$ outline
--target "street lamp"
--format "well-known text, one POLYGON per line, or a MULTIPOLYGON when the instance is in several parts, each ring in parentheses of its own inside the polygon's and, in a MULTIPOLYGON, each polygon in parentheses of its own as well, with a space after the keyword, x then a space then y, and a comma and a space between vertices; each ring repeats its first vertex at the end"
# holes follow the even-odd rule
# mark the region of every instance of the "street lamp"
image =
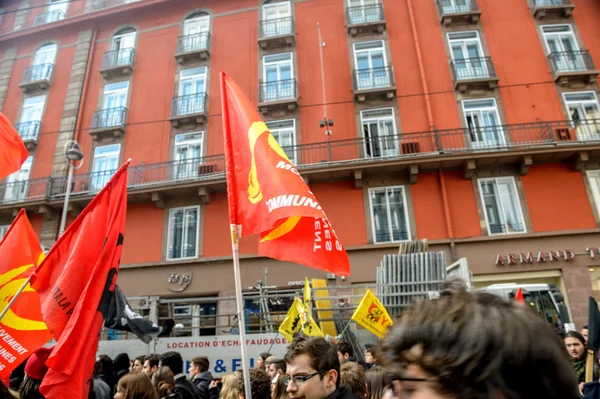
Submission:
POLYGON ((65 229, 67 215, 73 177, 73 173, 74 169, 79 169, 83 163, 84 155, 79 144, 73 140, 69 140, 64 147, 64 155, 68 170, 68 176, 65 196, 59 232, 59 237, 62 235, 65 229), (80 164, 76 165, 77 161, 80 164))

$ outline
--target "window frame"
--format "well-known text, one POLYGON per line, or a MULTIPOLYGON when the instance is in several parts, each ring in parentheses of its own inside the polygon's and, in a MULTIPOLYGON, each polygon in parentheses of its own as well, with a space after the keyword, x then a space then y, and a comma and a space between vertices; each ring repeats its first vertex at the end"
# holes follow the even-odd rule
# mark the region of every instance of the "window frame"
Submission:
POLYGON ((411 225, 408 207, 407 194, 407 188, 403 185, 395 185, 391 186, 370 187, 367 193, 369 200, 369 209, 371 220, 371 231, 374 244, 397 243, 411 241, 412 237, 411 225), (393 233, 391 229, 389 201, 387 199, 387 190, 400 189, 401 193, 402 202, 404 209, 404 213, 407 235, 407 240, 393 240, 393 233), (372 196, 372 192, 385 190, 386 195, 387 217, 390 229, 391 240, 387 241, 378 241, 375 226, 375 219, 372 196))
MULTIPOLYGON (((125 80, 120 82, 108 83, 104 85, 102 93, 102 106, 101 110, 105 110, 112 109, 106 107, 106 99, 107 95, 112 94, 117 94, 121 92, 125 92, 125 99, 123 107, 127 108, 126 104, 127 104, 128 100, 129 88, 130 84, 129 80, 125 80), (114 86, 122 83, 126 83, 126 87, 117 89, 106 89, 110 87, 110 86, 114 86)), ((112 108, 118 108, 117 106, 112 108)))
MULTIPOLYGON (((281 144, 278 139, 273 132, 273 131, 269 125, 270 124, 292 122, 292 127, 286 127, 278 129, 274 129, 279 135, 281 131, 287 131, 292 130, 292 147, 293 155, 290 160, 293 165, 296 166, 298 165, 297 162, 298 161, 297 156, 297 141, 296 118, 288 118, 290 119, 277 120, 269 121, 265 122, 266 126, 268 127, 269 131, 281 146, 281 144)), ((290 158, 290 156, 286 151, 286 155, 290 158)), ((285 153, 285 148, 282 147, 285 153)))
POLYGON ((197 95, 204 93, 206 93, 208 74, 208 66, 199 66, 197 67, 181 69, 179 72, 178 96, 183 97, 183 82, 190 80, 193 84, 194 79, 198 79, 202 76, 204 76, 203 90, 198 92, 198 91, 189 94, 190 96, 197 95), (201 70, 202 72, 192 74, 184 77, 184 72, 185 72, 195 70, 201 70))
MULTIPOLYGON (((366 156, 367 144, 367 139, 364 131, 365 121, 370 121, 391 120, 393 128, 394 133, 393 134, 395 145, 395 155, 381 155, 377 157, 371 155, 370 158, 384 158, 390 156, 400 156, 399 139, 398 132, 396 124, 395 112, 393 107, 384 107, 382 108, 364 109, 360 111, 361 132, 361 136, 364 141, 364 146, 365 154, 366 156), (379 117, 369 117, 365 118, 364 113, 376 111, 382 111, 385 110, 391 110, 391 116, 379 117)), ((368 139, 373 140, 373 138, 371 137, 368 139)), ((380 137, 386 137, 384 136, 377 136, 380 137)))
POLYGON ((263 4, 262 9, 262 20, 265 21, 273 21, 282 18, 288 18, 292 17, 292 10, 291 3, 289 0, 287 1, 279 1, 271 3, 263 4), (288 7, 287 8, 289 15, 284 17, 279 16, 276 18, 267 18, 266 15, 266 11, 270 8, 274 8, 279 7, 284 4, 288 7))
MULTIPOLYGON (((168 219, 167 226, 167 241, 165 259, 168 261, 178 261, 192 259, 197 259, 199 256, 199 242, 200 236, 201 214, 201 210, 199 205, 194 205, 190 206, 186 206, 170 208, 167 215, 168 219), (197 211, 196 239, 195 246, 195 256, 189 257, 171 258, 169 249, 171 245, 171 241, 173 236, 173 230, 172 223, 173 213, 180 210, 183 210, 184 214, 186 209, 196 209, 197 211)), ((184 225, 181 230, 185 231, 184 225)), ((183 238, 183 233, 182 236, 182 241, 186 241, 183 238)))
MULTIPOLYGON (((293 52, 282 52, 284 53, 269 54, 263 55, 263 75, 262 73, 263 78, 263 82, 266 83, 280 82, 283 80, 278 77, 278 79, 272 82, 268 82, 266 71, 267 66, 275 65, 279 66, 279 64, 289 63, 290 67, 290 79, 295 79, 295 75, 294 60, 293 52), (289 60, 281 61, 273 61, 267 62, 265 58, 276 56, 287 55, 288 53, 290 57, 289 60)), ((280 74, 279 67, 278 68, 278 75, 280 74)))
POLYGON ((0 225, 0 242, 1 242, 8 231, 11 225, 9 224, 7 225, 0 225))
POLYGON ((546 50, 546 54, 549 55, 552 53, 547 39, 547 36, 558 33, 554 32, 546 33, 543 28, 552 27, 568 27, 568 35, 571 36, 576 47, 573 51, 580 51, 581 47, 578 39, 573 28, 572 24, 546 24, 540 26, 540 29, 544 43, 544 47, 546 50))
POLYGON ((600 218, 600 169, 598 170, 590 170, 586 171, 586 176, 588 180, 588 186, 589 186, 594 204, 593 205, 596 210, 598 218, 600 218), (597 178, 597 184, 592 182, 597 178))
POLYGON ((19 123, 36 122, 36 121, 41 123, 43 119, 45 106, 47 98, 47 94, 32 97, 28 97, 23 100, 19 117, 19 123), (23 120, 25 113, 24 111, 29 108, 35 108, 39 105, 37 104, 41 104, 40 116, 39 120, 34 119, 28 120, 23 120), (26 103, 30 100, 32 101, 39 98, 43 98, 43 100, 38 102, 33 103, 28 105, 26 103))
POLYGON ((136 29, 132 27, 124 28, 118 31, 112 36, 110 48, 111 51, 118 51, 128 49, 135 49, 136 45, 137 35, 138 33, 136 29), (130 37, 133 36, 133 46, 129 47, 121 47, 120 40, 125 37, 130 37), (123 32, 125 33, 118 33, 123 32))
MULTIPOLYGON (((374 43, 378 42, 381 43, 381 48, 383 56, 383 62, 384 68, 388 68, 388 63, 386 51, 385 41, 380 39, 378 40, 372 40, 357 42, 353 43, 353 54, 355 69, 357 71, 361 71, 358 67, 357 51, 356 46, 361 44, 374 43)), ((370 67, 366 70, 372 70, 376 68, 372 64, 372 59, 371 52, 373 51, 373 47, 368 49, 359 49, 358 52, 365 52, 369 54, 369 61, 370 67)))
MULTIPOLYGON (((501 176, 503 177, 480 178, 477 179, 477 183, 482 209, 486 224, 487 236, 499 236, 510 235, 527 234, 527 227, 520 194, 519 189, 516 183, 516 180, 514 176, 501 176), (517 232, 510 232, 505 228, 506 232, 494 233, 491 232, 490 223, 486 209, 486 205, 483 191, 481 183, 486 182, 493 181, 497 188, 498 182, 501 180, 510 181, 514 190, 515 199, 518 206, 518 218, 519 216, 523 227, 523 231, 517 232)), ((503 204, 498 192, 497 193, 498 197, 496 202, 500 205, 503 219, 505 219, 503 204)), ((504 227, 506 227, 506 220, 504 220, 504 227)))

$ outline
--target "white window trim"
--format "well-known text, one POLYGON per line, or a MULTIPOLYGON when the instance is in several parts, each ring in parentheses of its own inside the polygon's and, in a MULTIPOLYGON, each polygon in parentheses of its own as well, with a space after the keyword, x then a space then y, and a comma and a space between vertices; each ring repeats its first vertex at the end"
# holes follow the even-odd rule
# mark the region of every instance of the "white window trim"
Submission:
POLYGON ((266 75, 266 70, 267 66, 276 65, 289 62, 290 66, 290 73, 291 79, 295 79, 294 62, 294 57, 292 52, 287 52, 285 53, 281 53, 264 55, 263 58, 263 82, 265 83, 269 83, 266 79, 267 73, 266 75), (290 55, 290 59, 285 61, 275 61, 267 62, 266 63, 265 58, 272 56, 278 55, 282 55, 284 54, 288 54, 290 55))
POLYGON ((202 91, 192 93, 191 95, 197 95, 202 93, 206 93, 207 80, 208 74, 208 69, 205 65, 200 67, 197 67, 184 69, 180 70, 179 76, 179 80, 178 95, 182 97, 183 87, 183 83, 186 81, 192 81, 199 78, 199 77, 204 76, 204 82, 203 86, 202 91), (187 76, 183 77, 183 72, 186 71, 192 70, 197 69, 202 70, 202 72, 187 76))
MULTIPOLYGON (((548 55, 551 54, 551 50, 548 44, 547 36, 555 35, 557 32, 552 32, 548 33, 544 32, 544 28, 549 27, 569 27, 569 33, 572 37, 576 47, 575 51, 580 51, 580 45, 575 33, 571 24, 547 24, 540 26, 541 33, 544 40, 544 46, 548 55)), ((562 35, 567 35, 567 32, 563 32, 562 35)))
MULTIPOLYGON (((394 186, 389 186, 375 187, 369 188, 368 192, 369 200, 369 208, 371 219, 371 230, 374 244, 394 243, 399 242, 406 242, 411 241, 412 235, 411 229, 411 225, 408 212, 408 205, 405 186, 401 185, 396 185, 394 186), (374 220, 375 220, 372 198, 372 192, 379 190, 386 189, 395 189, 397 188, 401 189, 402 195, 402 199, 404 207, 404 213, 406 224, 407 236, 407 240, 393 240, 393 233, 391 233, 391 241, 386 241, 378 242, 376 232, 374 220)), ((388 206, 388 223, 391 225, 389 213, 389 203, 388 206)))
POLYGON ((135 30, 126 33, 116 34, 112 37, 111 44, 111 49, 112 51, 119 50, 123 50, 129 48, 135 48, 136 46, 137 34, 137 30, 135 30), (133 40, 134 44, 133 47, 130 47, 116 48, 116 43, 118 39, 121 39, 127 36, 133 36, 133 40))
POLYGON ((597 216, 600 217, 600 170, 593 170, 591 171, 587 171, 586 176, 587 174, 588 182, 589 186, 592 193, 593 200, 594 202, 593 206, 594 206, 597 212, 597 216), (592 183, 592 179, 597 179, 599 183, 598 182, 598 187, 592 183))
POLYGON ((103 89, 102 106, 101 110, 112 109, 110 108, 106 108, 105 105, 105 100, 108 94, 116 94, 120 92, 125 92, 125 104, 127 104, 128 100, 129 89, 130 83, 129 81, 123 81, 127 83, 127 87, 118 89, 108 90, 107 89, 109 86, 118 84, 124 82, 118 82, 114 83, 106 84, 103 89))
POLYGON ((177 148, 181 146, 200 143, 201 149, 201 153, 200 158, 204 158, 205 146, 205 131, 196 131, 192 132, 179 133, 174 136, 173 148, 174 151, 173 156, 174 161, 177 153, 177 148), (187 141, 187 140, 177 144, 177 137, 181 136, 192 135, 196 134, 200 134, 202 138, 187 141))
MULTIPOLYGON (((495 236, 512 235, 527 234, 527 225, 526 225, 522 206, 518 188, 516 184, 516 179, 512 176, 507 176, 505 177, 485 178, 477 179, 477 183, 479 191, 481 203, 482 208, 485 219, 487 231, 487 236, 495 236), (485 200, 481 184, 483 182, 495 181, 496 183, 501 180, 510 180, 513 186, 517 204, 518 204, 518 216, 520 216, 521 221, 523 225, 523 231, 519 232, 491 233, 490 225, 486 211, 485 200)), ((501 211, 503 212, 502 202, 500 197, 498 195, 498 200, 499 204, 502 208, 501 211)))
MULTIPOLYGON (((378 42, 381 43, 381 48, 383 56, 383 60, 384 68, 388 67, 387 57, 385 44, 384 40, 371 40, 369 41, 368 41, 353 43, 353 52, 355 69, 358 70, 357 51, 356 46, 361 44, 378 42)), ((372 49, 359 49, 358 51, 359 53, 364 52, 370 53, 372 49)), ((372 66, 368 69, 374 69, 372 66)))
POLYGON ((485 53, 484 53, 480 35, 479 34, 478 30, 467 30, 469 31, 449 32, 447 34, 447 39, 450 53, 452 60, 456 61, 452 49, 452 44, 457 42, 472 41, 477 41, 480 57, 483 58, 485 57, 485 53), (475 33, 475 37, 470 39, 451 39, 451 35, 464 34, 468 33, 475 33))
MULTIPOLYGON (((289 1, 279 1, 281 2, 277 2, 266 4, 265 3, 262 7, 262 15, 263 21, 267 21, 271 20, 266 17, 266 11, 270 8, 275 8, 280 6, 283 4, 287 5, 287 9, 289 14, 288 17, 291 17, 292 15, 291 2, 289 1)), ((281 18, 288 18, 286 17, 278 17, 281 18)))
POLYGON ((21 108, 21 112, 19 116, 19 123, 33 122, 36 121, 41 123, 42 120, 44 116, 45 106, 47 98, 46 94, 40 96, 30 97, 24 100, 22 105, 21 108), (39 120, 31 119, 33 120, 23 120, 24 110, 28 108, 34 108, 38 105, 36 104, 41 104, 41 109, 40 116, 39 120), (41 101, 26 105, 26 101, 32 99, 43 98, 43 100, 41 101))
POLYGON ((10 225, 0 225, 0 243, 8 231, 10 227, 10 225))
MULTIPOLYGON (((360 114, 361 122, 360 131, 361 129, 361 135, 364 141, 364 148, 366 152, 366 145, 367 147, 366 139, 364 131, 364 127, 365 121, 391 120, 393 127, 393 135, 396 147, 396 156, 400 155, 399 141, 398 132, 396 124, 395 113, 393 107, 385 107, 383 108, 378 108, 361 110, 360 114), (384 110, 391 110, 391 116, 369 117, 364 118, 364 113, 375 111, 381 111, 384 110)), ((387 137, 385 136, 378 136, 381 137, 387 137)))
MULTIPOLYGON (((292 158, 294 166, 298 165, 297 151, 296 150, 298 144, 297 143, 297 135, 296 124, 295 119, 284 119, 282 120, 275 120, 266 122, 267 128, 269 123, 277 123, 292 122, 292 127, 290 128, 285 128, 282 130, 287 130, 292 129, 293 141, 293 156, 292 158)), ((269 127, 269 131, 272 133, 271 129, 269 127)), ((280 144, 281 147, 281 145, 278 140, 279 145, 280 144)), ((289 159, 289 154, 288 157, 289 159)))
POLYGON ((168 228, 166 251, 166 261, 177 261, 189 259, 197 259, 199 252, 200 227, 201 221, 200 206, 187 206, 183 207, 178 207, 169 209, 168 217, 167 230, 168 228), (172 216, 173 212, 180 210, 184 210, 184 215, 186 209, 191 209, 193 208, 197 209, 198 214, 196 230, 196 238, 195 255, 191 257, 171 258, 169 254, 170 254, 169 247, 171 243, 172 237, 172 230, 171 226, 172 216))
POLYGON ((47 43, 47 44, 40 46, 35 52, 32 58, 32 66, 39 65, 35 63, 34 64, 36 57, 37 59, 38 54, 44 53, 48 53, 52 52, 53 53, 52 62, 50 62, 53 66, 55 63, 58 50, 58 45, 55 43, 47 43))
POLYGON ((581 103, 590 103, 595 102, 595 103, 599 108, 600 110, 600 104, 598 100, 598 97, 595 91, 578 91, 574 92, 563 92, 562 95, 563 99, 563 103, 568 114, 570 119, 570 114, 568 105, 570 104, 581 103), (593 98, 593 100, 581 100, 575 101, 571 100, 567 100, 567 96, 571 94, 592 94, 593 98))

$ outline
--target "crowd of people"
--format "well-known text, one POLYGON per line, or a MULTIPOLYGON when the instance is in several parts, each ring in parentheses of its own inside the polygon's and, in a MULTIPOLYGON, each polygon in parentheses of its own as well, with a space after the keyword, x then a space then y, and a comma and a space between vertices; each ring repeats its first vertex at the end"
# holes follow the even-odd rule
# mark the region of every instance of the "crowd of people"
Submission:
MULTIPOLYGON (((585 339, 577 332, 569 333, 563 340, 542 320, 525 307, 514 302, 507 302, 493 294, 443 291, 439 298, 414 303, 401 314, 387 337, 377 346, 368 346, 365 350, 363 363, 358 363, 351 344, 344 342, 333 344, 320 337, 310 337, 298 332, 283 358, 276 358, 267 353, 262 353, 249 373, 252 399, 468 399, 472 398, 501 399, 576 399, 580 397, 579 385, 582 373, 581 359, 585 349, 585 339)), ((158 355, 150 355, 130 360, 126 353, 111 359, 103 354, 96 361, 90 398, 101 399, 245 399, 244 376, 240 370, 217 379, 211 375, 209 359, 201 356, 193 359, 185 374, 182 356, 175 351, 158 355)), ((30 357, 24 368, 24 379, 18 383, 18 393, 11 393, 4 387, 3 398, 41 399, 38 389, 47 369, 44 363, 50 349, 40 348, 30 357)))

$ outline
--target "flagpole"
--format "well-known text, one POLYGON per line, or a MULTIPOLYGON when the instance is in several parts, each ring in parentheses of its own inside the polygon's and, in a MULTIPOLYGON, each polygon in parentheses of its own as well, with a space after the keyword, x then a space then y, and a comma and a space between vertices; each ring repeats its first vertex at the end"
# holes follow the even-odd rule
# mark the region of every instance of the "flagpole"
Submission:
POLYGON ((236 296, 237 314, 239 325, 240 342, 243 372, 245 395, 245 399, 251 399, 251 386, 249 368, 250 365, 247 353, 245 329, 244 308, 242 298, 241 275, 239 261, 239 243, 238 226, 234 224, 230 224, 231 233, 234 275, 236 296))
POLYGON ((16 300, 24 290, 29 283, 30 282, 31 274, 26 280, 22 286, 21 286, 7 305, 2 311, 0 314, 0 321, 4 317, 10 308, 14 303, 16 300))

